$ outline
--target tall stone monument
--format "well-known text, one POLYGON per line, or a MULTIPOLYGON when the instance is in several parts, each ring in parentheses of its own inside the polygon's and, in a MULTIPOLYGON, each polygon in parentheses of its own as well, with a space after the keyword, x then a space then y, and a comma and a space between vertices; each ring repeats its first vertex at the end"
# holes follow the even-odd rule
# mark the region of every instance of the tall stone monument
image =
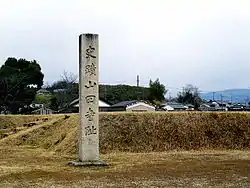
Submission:
POLYGON ((99 154, 99 36, 96 34, 81 34, 79 37, 79 112, 80 116, 79 139, 78 141, 79 145, 78 156, 78 160, 76 161, 69 162, 70 165, 79 166, 88 166, 92 165, 99 166, 105 166, 108 164, 106 162, 100 161, 99 154))

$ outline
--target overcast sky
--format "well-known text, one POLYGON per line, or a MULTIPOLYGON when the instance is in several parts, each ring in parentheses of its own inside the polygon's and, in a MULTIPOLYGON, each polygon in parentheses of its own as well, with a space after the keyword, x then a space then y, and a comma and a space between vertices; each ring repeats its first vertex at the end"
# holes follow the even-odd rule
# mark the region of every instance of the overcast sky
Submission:
POLYGON ((25 58, 29 60, 36 59, 40 64, 45 75, 45 82, 52 82, 59 79, 64 70, 78 74, 78 36, 82 33, 99 33, 100 53, 100 83, 117 84, 122 83, 136 85, 136 75, 140 74, 140 85, 148 85, 149 79, 155 80, 157 78, 174 92, 175 88, 180 88, 186 84, 192 84, 199 87, 202 91, 219 90, 230 88, 248 88, 250 84, 250 0, 140 0, 44 0, 0 0, 0 64, 3 64, 7 57, 25 58))

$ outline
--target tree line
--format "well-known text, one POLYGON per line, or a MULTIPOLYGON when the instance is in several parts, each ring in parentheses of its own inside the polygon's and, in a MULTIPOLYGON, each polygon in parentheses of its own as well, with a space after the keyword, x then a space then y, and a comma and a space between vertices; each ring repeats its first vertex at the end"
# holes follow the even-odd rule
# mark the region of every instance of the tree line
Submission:
MULTIPOLYGON (((61 79, 50 84, 44 84, 44 75, 39 64, 36 60, 17 59, 10 56, 0 68, 0 112, 16 114, 21 113, 27 113, 34 109, 29 106, 33 103, 40 103, 56 111, 68 105, 68 104, 79 97, 79 86, 77 76, 71 73, 65 72, 62 74, 61 79), (42 89, 47 92, 38 93, 42 89)), ((142 100, 147 101, 153 104, 158 105, 166 101, 165 97, 168 91, 165 85, 160 82, 159 77, 155 81, 149 80, 149 84, 148 87, 141 87, 125 85, 99 85, 99 95, 101 99, 111 104, 114 104, 126 100, 142 100)), ((201 102, 201 99, 197 88, 191 85, 187 85, 183 90, 184 91, 178 93, 177 97, 171 100, 183 103, 193 104, 197 108, 201 102)))

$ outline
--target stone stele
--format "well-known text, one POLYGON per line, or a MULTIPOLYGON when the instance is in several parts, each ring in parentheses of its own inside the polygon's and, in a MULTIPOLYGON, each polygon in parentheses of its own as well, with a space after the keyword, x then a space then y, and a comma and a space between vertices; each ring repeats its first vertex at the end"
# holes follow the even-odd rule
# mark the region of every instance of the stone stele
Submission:
POLYGON ((79 37, 79 106, 80 122, 78 140, 79 145, 78 156, 78 160, 69 162, 68 165, 79 166, 105 166, 109 165, 104 161, 100 161, 99 154, 99 88, 99 39, 98 34, 81 34, 79 37))

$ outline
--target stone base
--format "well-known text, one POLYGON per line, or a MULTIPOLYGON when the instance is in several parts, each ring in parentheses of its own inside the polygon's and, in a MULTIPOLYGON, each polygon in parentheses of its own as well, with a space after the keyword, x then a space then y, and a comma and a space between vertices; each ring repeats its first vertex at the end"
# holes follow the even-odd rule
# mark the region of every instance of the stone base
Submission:
POLYGON ((68 165, 73 166, 77 166, 81 167, 82 165, 82 167, 95 166, 108 166, 108 163, 107 163, 103 161, 70 161, 68 164, 68 165))

